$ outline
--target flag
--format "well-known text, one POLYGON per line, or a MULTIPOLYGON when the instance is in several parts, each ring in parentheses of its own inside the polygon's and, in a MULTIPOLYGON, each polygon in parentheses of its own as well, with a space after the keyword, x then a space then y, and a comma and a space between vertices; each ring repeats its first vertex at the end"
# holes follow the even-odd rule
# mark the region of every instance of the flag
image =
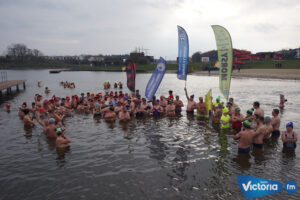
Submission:
POLYGON ((211 92, 211 88, 205 96, 205 99, 206 109, 208 113, 212 110, 212 101, 211 92))
POLYGON ((218 53, 219 68, 219 87, 222 93, 227 100, 228 101, 231 79, 232 67, 233 55, 232 42, 231 37, 229 33, 224 27, 217 25, 212 25, 212 29, 213 29, 216 41, 218 53))
POLYGON ((182 27, 178 26, 177 25, 178 31, 178 67, 177 78, 181 80, 186 80, 187 76, 188 69, 189 53, 189 45, 188 36, 186 32, 182 27))
POLYGON ((136 63, 130 62, 126 68, 127 76, 127 86, 130 91, 135 92, 135 84, 136 72, 136 68, 135 64, 136 63))
POLYGON ((150 78, 146 87, 145 94, 148 100, 152 100, 152 99, 156 92, 163 78, 166 71, 166 62, 161 56, 157 63, 156 67, 152 74, 151 78, 150 78))

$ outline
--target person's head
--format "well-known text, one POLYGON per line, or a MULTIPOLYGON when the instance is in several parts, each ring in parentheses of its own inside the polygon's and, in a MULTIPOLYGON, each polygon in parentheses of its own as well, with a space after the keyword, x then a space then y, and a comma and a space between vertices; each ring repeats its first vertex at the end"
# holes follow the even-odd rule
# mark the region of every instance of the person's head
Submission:
POLYGON ((81 93, 81 96, 84 97, 84 93, 81 93))
POLYGON ((229 101, 228 103, 227 101, 227 107, 230 108, 231 108, 232 104, 233 103, 229 101))
POLYGON ((55 124, 55 119, 53 118, 51 118, 48 120, 49 124, 50 125, 55 124))
POLYGON ((267 124, 271 123, 271 118, 268 116, 267 115, 264 119, 264 122, 267 124))
POLYGON ((233 104, 234 100, 233 98, 229 98, 229 102, 232 102, 233 104))
POLYGON ((256 109, 260 107, 260 103, 257 101, 256 100, 253 104, 253 107, 256 109))
POLYGON ((169 91, 170 96, 173 92, 172 90, 169 90, 169 91))
POLYGON ((69 101, 70 99, 70 97, 68 96, 66 96, 66 101, 69 101))
POLYGON ((252 120, 250 119, 246 119, 248 120, 243 121, 243 125, 244 129, 251 129, 251 124, 252 120))
POLYGON ((225 116, 229 114, 229 110, 226 106, 223 110, 223 113, 225 116))
POLYGON ((125 109, 126 111, 130 109, 130 105, 128 103, 125 107, 125 109))
POLYGON ((22 108, 26 108, 27 106, 27 104, 28 103, 24 102, 23 101, 22 108))
POLYGON ((35 102, 32 102, 32 107, 35 107, 35 102))
POLYGON ((190 99, 193 100, 194 100, 194 94, 192 94, 191 96, 190 94, 190 99))
POLYGON ((146 98, 142 98, 143 103, 146 103, 146 98))
POLYGON ((176 96, 176 100, 179 100, 179 96, 177 94, 176 96))
POLYGON ((219 104, 221 98, 219 95, 216 99, 216 100, 219 104))
POLYGON ((290 132, 293 130, 293 122, 290 122, 286 124, 286 129, 289 133, 290 132))
POLYGON ((202 104, 203 102, 203 97, 199 97, 199 100, 202 104))
POLYGON ((30 111, 28 110, 30 109, 24 109, 23 111, 25 115, 28 115, 30 111))
POLYGON ((6 108, 9 109, 10 109, 10 104, 6 104, 6 108))
POLYGON ((160 101, 157 99, 155 103, 155 105, 158 105, 160 101))
POLYGON ((48 87, 45 87, 46 90, 48 90, 48 87))
POLYGON ((241 108, 237 107, 235 109, 235 114, 240 114, 240 109, 241 108))
POLYGON ((254 111, 254 110, 255 109, 251 108, 247 110, 247 114, 248 116, 252 116, 254 111))
POLYGON ((278 116, 279 112, 279 110, 277 109, 273 109, 272 114, 274 116, 278 116))
POLYGON ((64 130, 63 128, 55 128, 54 131, 56 132, 57 136, 61 136, 63 134, 64 130))
POLYGON ((257 121, 259 124, 263 124, 264 122, 264 117, 259 116, 257 117, 257 121))

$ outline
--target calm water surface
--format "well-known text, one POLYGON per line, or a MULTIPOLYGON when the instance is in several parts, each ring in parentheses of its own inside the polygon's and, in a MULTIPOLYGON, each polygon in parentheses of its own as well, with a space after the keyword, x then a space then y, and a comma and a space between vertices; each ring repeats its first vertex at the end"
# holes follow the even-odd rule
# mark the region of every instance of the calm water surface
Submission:
MULTIPOLYGON (((25 101, 32 103, 34 94, 43 92, 44 86, 48 86, 52 91, 51 95, 63 96, 88 92, 104 91, 102 85, 104 80, 125 82, 126 77, 124 73, 94 72, 63 72, 59 74, 49 74, 48 70, 34 71, 12 71, 8 72, 8 79, 26 79, 26 90, 0 100, 1 113, 0 122, 1 135, 0 146, 0 199, 125 199, 244 199, 236 180, 239 175, 244 174, 275 180, 284 183, 291 179, 300 184, 299 142, 295 153, 289 154, 282 153, 282 140, 273 140, 261 151, 252 151, 250 155, 237 155, 237 142, 233 140, 233 131, 223 132, 209 121, 187 117, 185 113, 179 117, 154 119, 150 117, 140 120, 134 119, 127 123, 120 123, 108 124, 102 119, 94 120, 92 115, 74 114, 70 117, 65 119, 66 134, 71 140, 70 147, 65 150, 56 149, 55 145, 45 137, 39 125, 29 130, 24 129, 23 122, 17 117, 17 108, 25 101), (65 89, 58 84, 62 81, 75 81, 76 89, 65 89), (3 111, 6 103, 11 103, 13 111, 8 114, 3 111), (43 88, 37 88, 37 80, 42 80, 43 88)), ((277 107, 280 93, 284 93, 288 101, 284 109, 280 113, 282 131, 287 121, 293 121, 295 125, 294 131, 300 133, 300 82, 284 80, 250 79, 232 79, 231 94, 244 113, 252 106, 253 101, 258 100, 265 111, 265 115, 271 115, 272 109, 277 107)), ((214 97, 220 95, 217 77, 193 76, 189 75, 187 85, 189 94, 193 93, 196 97, 203 96, 211 87, 214 97)), ((185 104, 184 94, 184 81, 178 81, 175 74, 166 74, 157 93, 167 95, 168 89, 173 89, 174 93, 180 95, 185 104)), ((261 199, 300 199, 300 191, 290 196, 284 190, 281 193, 265 197, 261 199)), ((151 74, 137 74, 137 85, 142 94, 151 74)))

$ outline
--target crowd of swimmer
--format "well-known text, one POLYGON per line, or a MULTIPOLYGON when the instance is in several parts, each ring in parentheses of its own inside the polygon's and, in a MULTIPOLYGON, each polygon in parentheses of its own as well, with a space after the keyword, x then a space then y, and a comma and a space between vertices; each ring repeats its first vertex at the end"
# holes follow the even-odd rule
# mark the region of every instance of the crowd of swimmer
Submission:
MULTIPOLYGON (((169 90, 169 97, 161 96, 157 100, 155 96, 150 102, 140 96, 139 90, 136 90, 130 94, 116 91, 107 91, 104 93, 99 92, 95 95, 93 92, 84 94, 68 96, 61 98, 53 95, 51 99, 43 99, 42 95, 36 94, 31 107, 28 107, 25 101, 19 111, 19 115, 23 120, 25 126, 33 126, 36 120, 43 128, 45 134, 50 138, 55 138, 58 147, 64 147, 71 140, 64 135, 65 129, 63 122, 64 118, 68 116, 75 110, 88 114, 92 113, 95 118, 102 118, 111 123, 115 122, 117 118, 121 121, 130 121, 133 117, 140 118, 147 116, 152 116, 156 117, 165 115, 171 117, 182 112, 183 103, 178 95, 173 96, 173 91, 169 90)), ((273 109, 272 114, 272 118, 268 116, 264 117, 264 111, 260 106, 259 102, 253 102, 253 108, 248 109, 245 116, 241 112, 237 104, 234 103, 234 99, 230 97, 226 106, 220 100, 220 96, 216 98, 216 102, 212 102, 212 109, 208 110, 203 98, 199 96, 199 102, 194 101, 194 95, 189 96, 186 88, 184 88, 187 101, 186 111, 188 115, 194 115, 195 110, 197 118, 207 118, 211 117, 213 123, 217 124, 221 124, 221 129, 228 129, 231 127, 238 131, 234 138, 235 140, 239 140, 238 149, 238 153, 249 153, 251 145, 255 148, 263 148, 264 140, 268 140, 272 137, 276 137, 280 136, 280 121, 278 109, 273 109)), ((286 126, 286 130, 281 135, 282 140, 285 148, 290 149, 296 149, 297 135, 293 129, 293 123, 289 122, 286 126)), ((283 107, 286 100, 282 94, 280 97, 280 107, 283 107)), ((50 89, 46 88, 44 93, 49 93, 50 89)), ((116 87, 122 87, 119 83, 115 83, 116 87)))
POLYGON ((70 89, 75 88, 75 83, 74 82, 62 81, 61 80, 60 85, 63 86, 65 88, 72 88, 70 89))

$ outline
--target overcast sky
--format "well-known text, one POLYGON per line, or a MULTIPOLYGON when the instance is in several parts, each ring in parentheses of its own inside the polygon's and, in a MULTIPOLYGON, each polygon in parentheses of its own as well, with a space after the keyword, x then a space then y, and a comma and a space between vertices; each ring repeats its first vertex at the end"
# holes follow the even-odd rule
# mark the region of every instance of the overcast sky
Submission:
POLYGON ((197 51, 205 52, 216 48, 215 40, 211 25, 216 24, 224 26, 231 34, 234 48, 248 49, 253 52, 275 50, 300 47, 300 0, 294 0, 175 0, 94 0, 0 0, 0 53, 2 54, 11 43, 21 43, 26 44, 28 48, 37 48, 47 55, 109 54, 122 54, 129 53, 137 47, 143 47, 149 49, 149 54, 157 58, 161 56, 168 59, 176 59, 178 51, 177 25, 183 26, 189 35, 190 49, 190 56, 197 51))

